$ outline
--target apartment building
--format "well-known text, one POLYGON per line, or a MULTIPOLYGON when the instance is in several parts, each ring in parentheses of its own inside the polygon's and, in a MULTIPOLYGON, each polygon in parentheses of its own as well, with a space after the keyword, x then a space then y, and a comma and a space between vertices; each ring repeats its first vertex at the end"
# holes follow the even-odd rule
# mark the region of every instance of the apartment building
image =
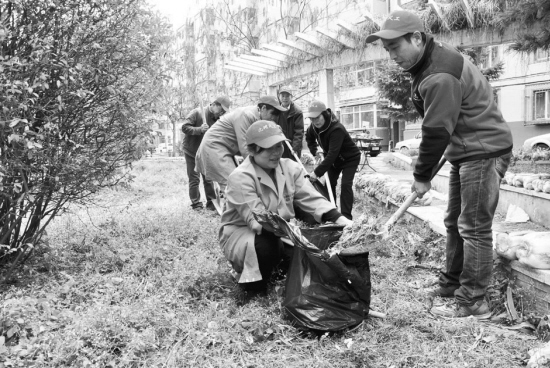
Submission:
MULTIPOLYGON (((196 71, 197 88, 202 98, 224 93, 230 96, 236 107, 254 103, 261 94, 275 94, 281 85, 290 86, 295 92, 296 103, 304 108, 312 97, 320 97, 339 115, 343 124, 350 130, 367 130, 383 139, 382 146, 388 147, 390 141, 396 142, 414 135, 419 125, 405 119, 391 118, 387 111, 388 101, 380 100, 372 78, 377 68, 388 57, 381 47, 361 44, 358 35, 365 24, 371 22, 380 23, 389 12, 400 7, 414 9, 428 6, 425 1, 387 0, 354 1, 350 0, 209 0, 197 14, 189 18, 187 24, 178 31, 178 37, 192 49, 196 71)), ((547 53, 539 51, 536 55, 524 56, 509 52, 505 36, 488 34, 476 35, 458 31, 436 36, 452 44, 472 44, 484 58, 479 67, 488 67, 502 61, 505 69, 500 78, 492 82, 503 114, 514 130, 515 146, 520 146, 525 138, 548 132, 550 120, 550 67, 547 53)), ((434 16, 439 15, 437 6, 440 1, 431 2, 434 16)))

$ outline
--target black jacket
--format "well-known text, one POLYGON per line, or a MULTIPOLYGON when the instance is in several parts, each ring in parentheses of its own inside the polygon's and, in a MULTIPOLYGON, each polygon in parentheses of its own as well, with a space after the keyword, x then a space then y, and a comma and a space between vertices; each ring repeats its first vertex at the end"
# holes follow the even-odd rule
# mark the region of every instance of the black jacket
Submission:
POLYGON ((312 123, 306 131, 306 141, 312 155, 316 156, 318 145, 323 150, 325 158, 314 170, 315 175, 319 177, 323 176, 328 169, 333 165, 341 168, 353 162, 360 160, 360 150, 352 140, 349 134, 343 125, 338 122, 338 120, 333 117, 332 121, 328 122, 320 129, 315 128, 312 123))
MULTIPOLYGON (((185 135, 183 142, 184 153, 194 158, 204 135, 201 127, 203 123, 203 116, 200 108, 197 108, 192 110, 185 119, 182 127, 182 131, 185 135)), ((208 125, 211 126, 217 121, 217 117, 211 113, 208 107, 205 107, 204 110, 208 125)))
MULTIPOLYGON (((287 112, 282 112, 279 116, 278 123, 287 139, 289 139, 292 147, 299 157, 301 156, 302 144, 304 133, 304 121, 303 114, 300 108, 292 102, 291 103, 287 112)), ((292 154, 285 145, 285 151, 282 158, 290 158, 294 160, 292 154)))

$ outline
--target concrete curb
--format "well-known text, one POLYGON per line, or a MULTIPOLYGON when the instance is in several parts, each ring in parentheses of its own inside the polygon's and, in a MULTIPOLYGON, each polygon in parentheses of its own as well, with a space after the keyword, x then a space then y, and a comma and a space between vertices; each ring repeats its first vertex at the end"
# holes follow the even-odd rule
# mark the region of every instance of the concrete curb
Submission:
MULTIPOLYGON (((550 312, 550 270, 542 270, 530 268, 523 265, 517 261, 510 261, 503 258, 499 257, 507 266, 510 279, 515 287, 522 289, 528 299, 527 301, 536 312, 546 315, 550 312)), ((446 208, 446 205, 438 205, 436 206, 421 206, 411 207, 405 212, 405 217, 410 218, 427 223, 430 228, 435 232, 446 237, 446 229, 443 221, 446 208)), ((386 204, 395 210, 400 206, 382 195, 375 194, 374 198, 380 202, 386 204)), ((355 188, 359 195, 358 196, 362 201, 366 201, 368 197, 373 198, 364 193, 363 189, 355 188)), ((445 196, 444 194, 437 193, 432 190, 434 197, 445 196)))

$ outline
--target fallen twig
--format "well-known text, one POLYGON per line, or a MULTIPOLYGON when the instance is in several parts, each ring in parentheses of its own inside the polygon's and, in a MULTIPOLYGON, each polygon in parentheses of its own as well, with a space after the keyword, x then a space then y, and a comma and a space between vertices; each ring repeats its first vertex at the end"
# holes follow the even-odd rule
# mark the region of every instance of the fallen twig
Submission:
POLYGON ((407 270, 413 269, 415 268, 419 269, 423 269, 433 271, 441 271, 441 267, 432 266, 419 264, 413 264, 415 265, 411 265, 407 266, 407 270))
POLYGON ((386 318, 386 314, 381 312, 375 311, 371 309, 369 312, 369 316, 371 316, 375 318, 385 319, 386 318))

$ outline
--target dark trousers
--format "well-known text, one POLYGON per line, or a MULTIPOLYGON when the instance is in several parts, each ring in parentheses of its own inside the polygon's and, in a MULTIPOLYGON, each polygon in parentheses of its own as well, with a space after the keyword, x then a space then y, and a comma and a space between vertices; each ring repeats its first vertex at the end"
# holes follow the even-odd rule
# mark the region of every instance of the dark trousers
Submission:
POLYGON ((352 221, 352 211, 354 199, 353 186, 353 182, 356 171, 360 161, 360 156, 355 160, 350 161, 340 166, 333 165, 328 169, 328 174, 332 189, 333 195, 336 202, 336 187, 339 176, 342 174, 341 184, 340 205, 340 210, 341 214, 352 221))
POLYGON ((255 282, 246 283, 242 284, 246 290, 255 291, 260 291, 265 290, 275 270, 278 268, 282 271, 285 272, 290 262, 289 259, 291 252, 285 251, 286 247, 279 238, 272 233, 263 229, 261 234, 255 236, 255 248, 262 280, 255 282))
POLYGON ((202 176, 204 189, 205 191, 207 202, 207 206, 214 199, 216 198, 216 194, 214 188, 213 182, 205 179, 204 175, 199 174, 195 170, 195 158, 187 154, 184 154, 185 157, 187 174, 189 182, 189 195, 191 202, 191 208, 199 208, 203 206, 200 196, 200 192, 199 188, 201 175, 202 176))
POLYGON ((456 287, 455 296, 458 303, 462 305, 471 305, 485 297, 486 291, 491 279, 493 264, 492 224, 499 197, 499 189, 501 180, 507 170, 511 157, 510 153, 499 157, 465 162, 451 167, 449 179, 449 200, 444 222, 447 229, 446 254, 446 266, 439 279, 440 286, 447 288, 456 287))

